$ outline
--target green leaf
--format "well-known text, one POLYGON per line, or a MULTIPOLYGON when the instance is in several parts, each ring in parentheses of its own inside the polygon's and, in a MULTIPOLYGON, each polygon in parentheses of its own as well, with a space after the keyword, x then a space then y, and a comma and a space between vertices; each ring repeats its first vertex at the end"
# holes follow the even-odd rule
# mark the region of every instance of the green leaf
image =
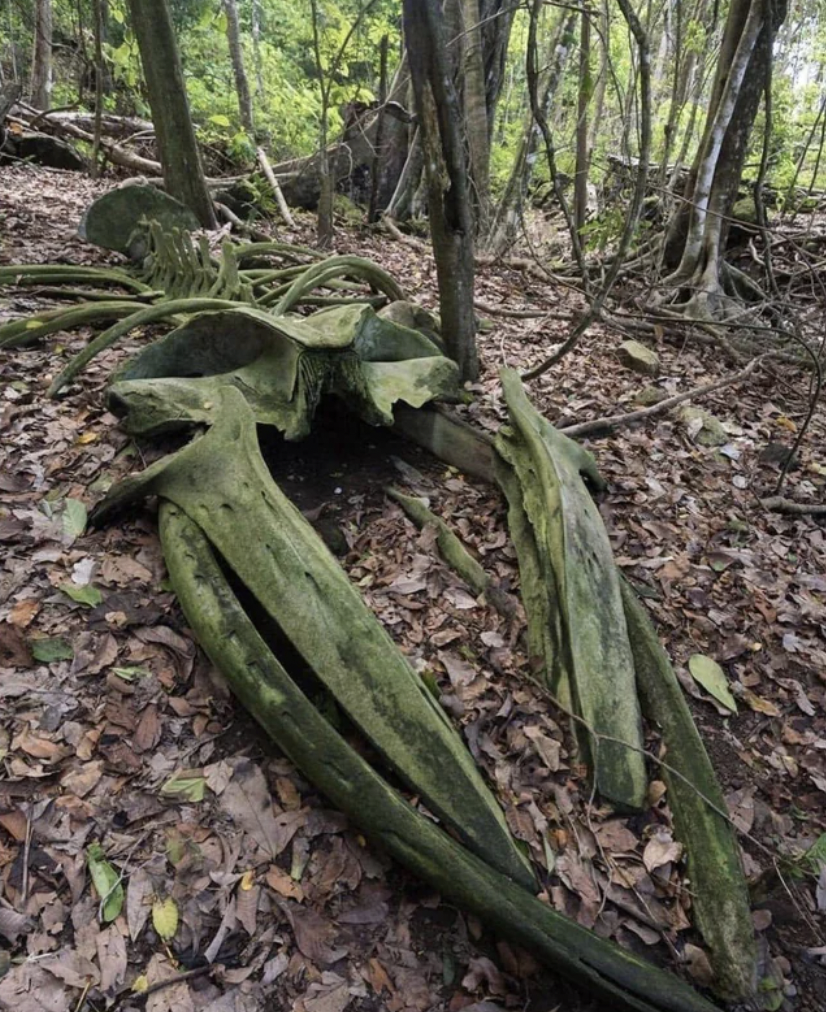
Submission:
POLYGON ((821 865, 826 865, 826 833, 820 835, 813 845, 805 852, 802 858, 802 862, 810 866, 815 873, 819 872, 821 865))
POLYGON ((83 534, 86 528, 88 514, 85 504, 79 500, 71 498, 66 498, 62 519, 64 532, 69 536, 73 538, 78 538, 83 534))
POLYGON ((87 863, 92 881, 102 903, 102 916, 104 922, 111 922, 120 914, 124 900, 124 892, 118 872, 105 858, 105 854, 100 844, 94 843, 87 848, 87 863))
POLYGON ((50 663, 62 660, 72 660, 74 656, 73 648, 65 639, 58 637, 53 638, 39 638, 30 640, 30 646, 33 657, 43 663, 50 663))
POLYGON ((148 677, 151 673, 148 669, 140 667, 116 667, 111 669, 114 674, 119 677, 128 682, 132 681, 137 677, 148 677))
POLYGON ((90 584, 80 586, 70 583, 63 583, 59 589, 76 602, 92 607, 99 605, 103 600, 102 595, 99 589, 90 584))
POLYGON ((737 713, 737 704, 729 688, 725 673, 719 664, 711 658, 704 655, 694 654, 689 660, 688 668, 691 674, 698 683, 723 706, 733 713, 737 713))
POLYGON ((230 121, 228 117, 222 114, 216 114, 209 117, 209 121, 219 126, 226 127, 230 127, 230 121))
POLYGON ((200 802, 204 799, 205 789, 205 777, 201 774, 192 775, 190 771, 190 775, 176 774, 164 783, 161 788, 161 794, 169 796, 175 796, 183 800, 195 803, 200 802))

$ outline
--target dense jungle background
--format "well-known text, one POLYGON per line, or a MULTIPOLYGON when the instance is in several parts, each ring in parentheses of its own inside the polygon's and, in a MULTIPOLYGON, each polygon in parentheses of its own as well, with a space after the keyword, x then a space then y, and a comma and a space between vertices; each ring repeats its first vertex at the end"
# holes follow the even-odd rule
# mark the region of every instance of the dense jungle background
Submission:
MULTIPOLYGON (((337 0, 0 0, 0 1008, 24 1012, 80 1010, 358 1012, 779 1009, 818 1012, 826 1005, 826 428, 822 394, 826 336, 826 8, 813 0, 337 0), (526 905, 464 857, 431 873, 414 834, 407 845, 333 794, 234 683, 192 615, 173 570, 171 493, 116 513, 122 481, 221 429, 225 380, 246 395, 267 476, 300 511, 300 537, 321 538, 429 701, 462 740, 529 875, 526 905), (646 689, 636 654, 636 745, 591 721, 589 703, 620 684, 620 669, 575 670, 579 648, 624 600, 638 598, 670 690, 646 689), (275 420, 251 376, 267 331, 299 362, 275 420), (591 586, 615 588, 567 612, 567 592, 597 555, 576 553, 575 520, 585 513, 608 553, 591 586), (643 772, 642 800, 618 801, 595 770, 618 743, 643 772), (574 441, 594 454, 586 508, 555 458, 549 448, 574 441), (151 371, 169 333, 213 355, 151 371), (382 357, 362 334, 382 322, 406 350, 382 357), (148 378, 182 400, 140 400, 148 378), (532 431, 541 445, 528 466, 517 456, 532 431), (543 935, 541 909, 561 915, 543 935), (344 330, 323 331, 340 309, 344 330), (333 346, 350 356, 337 374, 333 346)), ((353 759, 380 771, 404 806, 459 853, 462 834, 322 683, 321 665, 273 618, 267 641, 353 759)), ((213 541, 213 577, 266 626, 230 551, 213 541)), ((256 532, 242 516, 225 544, 246 545, 256 532)), ((454 773, 446 767, 427 781, 450 796, 454 773)))

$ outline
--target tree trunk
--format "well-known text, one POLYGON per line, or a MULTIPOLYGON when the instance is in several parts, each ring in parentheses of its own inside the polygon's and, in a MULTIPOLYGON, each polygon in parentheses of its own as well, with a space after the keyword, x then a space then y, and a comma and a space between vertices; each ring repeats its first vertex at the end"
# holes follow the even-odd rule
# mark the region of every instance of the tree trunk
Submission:
POLYGON ((454 85, 440 0, 403 0, 405 37, 424 153, 425 168, 428 184, 428 207, 431 233, 439 285, 441 321, 447 352, 458 363, 462 380, 474 380, 479 372, 473 305, 474 276, 473 221, 461 125, 464 119, 454 85))
POLYGON ((253 48, 256 82, 256 96, 260 102, 263 98, 264 92, 263 69, 263 59, 262 59, 260 38, 261 32, 261 5, 260 0, 252 0, 252 32, 253 48))
POLYGON ((193 127, 177 45, 166 0, 128 0, 132 26, 139 46, 166 189, 169 194, 191 208, 204 228, 215 228, 213 205, 206 186, 201 158, 193 127))
POLYGON ((371 223, 378 219, 378 201, 384 155, 385 104, 387 100, 387 64, 389 40, 388 34, 384 34, 381 39, 380 50, 380 77, 378 98, 379 108, 376 129, 375 152, 371 169, 371 186, 370 199, 368 208, 367 221, 371 223))
POLYGON ((416 129, 409 145, 406 159, 395 190, 387 207, 386 214, 390 217, 400 221, 405 221, 411 216, 414 199, 422 174, 424 163, 424 158, 420 130, 416 129))
POLYGON ((574 213, 576 228, 582 242, 584 238, 583 230, 586 220, 588 197, 587 193, 589 161, 588 138, 588 108, 591 96, 592 86, 590 64, 590 13, 583 12, 580 16, 580 53, 578 109, 576 137, 576 163, 574 185, 574 213))
POLYGON ((725 221, 736 198, 749 138, 756 115, 765 78, 766 62, 771 59, 774 35, 786 12, 785 3, 778 3, 772 8, 773 20, 766 20, 764 0, 732 0, 729 10, 702 141, 688 183, 688 211, 675 214, 670 224, 664 262, 673 264, 679 258, 676 270, 665 281, 667 298, 682 303, 687 314, 707 320, 727 316, 729 299, 725 296, 722 256, 726 232, 725 221))
POLYGON ((600 21, 599 42, 600 60, 596 83, 592 115, 588 135, 588 144, 589 158, 592 158, 598 137, 602 137, 603 143, 602 151, 610 150, 610 130, 606 130, 606 125, 603 121, 603 114, 607 81, 610 71, 610 12, 608 6, 608 0, 603 0, 600 12, 600 21))
POLYGON ((517 6, 509 0, 478 0, 480 30, 483 57, 489 139, 493 137, 496 110, 504 82, 507 56, 513 19, 517 6))
POLYGON ((48 110, 51 104, 52 80, 52 39, 53 29, 51 0, 36 0, 35 6, 34 35, 31 76, 31 103, 40 110, 48 110))
MULTIPOLYGON (((541 130, 530 109, 527 114, 524 128, 512 169, 501 199, 497 207, 488 246, 491 251, 498 253, 512 243, 516 236, 537 158, 537 149, 541 136, 541 130)), ((543 62, 549 69, 541 86, 541 105, 547 118, 559 86, 566 63, 573 47, 576 12, 562 12, 558 29, 552 40, 548 57, 543 62)))
POLYGON ((242 126, 246 132, 251 138, 255 136, 253 111, 249 86, 244 64, 239 27, 238 11, 236 0, 223 0, 223 6, 227 21, 226 31, 229 51, 234 76, 242 126))
POLYGON ((102 129, 104 74, 103 43, 104 23, 103 0, 93 0, 95 60, 95 98, 94 137, 91 164, 91 172, 92 178, 97 178, 100 173, 100 153, 102 129))
POLYGON ((318 165, 319 197, 318 201, 316 241, 319 248, 326 248, 332 243, 334 236, 334 221, 333 217, 335 181, 331 167, 328 148, 328 131, 329 89, 326 81, 320 46, 320 30, 317 0, 310 0, 315 61, 321 96, 321 103, 319 133, 319 158, 318 165))
POLYGON ((486 235, 489 227, 491 211, 489 177, 490 149, 481 31, 479 25, 480 17, 479 0, 461 0, 463 67, 463 87, 466 137, 469 157, 476 230, 476 235, 486 235))

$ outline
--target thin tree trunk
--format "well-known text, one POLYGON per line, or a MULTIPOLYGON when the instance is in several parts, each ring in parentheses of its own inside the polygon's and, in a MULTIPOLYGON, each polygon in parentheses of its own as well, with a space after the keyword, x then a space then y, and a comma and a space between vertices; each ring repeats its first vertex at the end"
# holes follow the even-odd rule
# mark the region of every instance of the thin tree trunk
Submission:
POLYGON ((461 10, 463 26, 463 81, 465 128, 469 157, 476 223, 476 234, 487 235, 491 215, 489 170, 490 156, 490 142, 487 111, 479 4, 479 0, 461 0, 461 10))
MULTIPOLYGON (((542 131, 529 109, 512 169, 500 202, 497 206, 488 247, 493 252, 500 252, 514 241, 522 216, 526 199, 537 160, 537 151, 542 131)), ((575 41, 576 13, 563 11, 549 49, 549 57, 543 62, 550 66, 540 86, 542 111, 547 118, 562 77, 563 73, 575 41)))
POLYGON ((321 96, 319 135, 320 154, 318 168, 320 192, 317 213, 317 245, 323 249, 332 243, 334 236, 333 203, 334 193, 334 182, 331 170, 328 149, 328 106, 329 93, 325 78, 323 63, 321 53, 319 17, 317 0, 311 0, 311 9, 314 55, 321 96))
POLYGON ((52 81, 52 39, 53 29, 51 0, 36 0, 35 7, 34 36, 31 75, 31 103, 40 110, 48 110, 51 103, 52 81))
MULTIPOLYGON (((692 206, 689 227, 681 263, 677 270, 677 276, 692 276, 702 247, 714 179, 723 142, 734 112, 743 82, 763 23, 762 0, 740 0, 731 6, 729 18, 737 19, 738 9, 746 8, 747 13, 730 66, 721 65, 715 90, 719 97, 709 110, 709 118, 692 195, 692 206)), ((721 55, 721 62, 725 57, 725 50, 721 55)))
POLYGON ((226 32, 230 57, 233 69, 241 121, 245 131, 252 138, 255 134, 253 110, 249 86, 244 63, 240 34, 237 4, 235 0, 223 0, 223 6, 227 22, 226 32))
POLYGON ((367 218, 368 222, 375 222, 378 217, 378 201, 384 153, 383 148, 384 143, 385 109, 387 98, 387 64, 389 40, 388 34, 383 34, 380 46, 380 71, 379 92, 378 96, 379 108, 376 130, 375 153, 371 169, 371 190, 367 218))
POLYGON ((576 136, 576 162, 574 186, 574 212, 575 226, 582 242, 583 231, 586 220, 588 199, 588 178, 589 160, 588 137, 588 108, 591 96, 592 86, 590 64, 590 14, 584 11, 580 16, 580 52, 578 109, 576 136))
POLYGON ((421 140, 421 132, 417 127, 408 148, 407 157, 393 194, 385 213, 390 217, 399 221, 405 221, 410 217, 415 195, 421 178, 424 164, 424 155, 421 140))
POLYGON ((588 133, 588 144, 589 158, 592 158, 598 137, 603 136, 604 142, 609 141, 605 132, 605 125, 602 118, 605 100, 607 81, 610 70, 610 13, 607 0, 603 0, 600 13, 599 47, 600 55, 600 63, 595 88, 593 112, 588 133))
POLYGON ((478 0, 484 71, 489 139, 493 137, 497 107, 503 86, 512 24, 517 5, 510 0, 478 0))
POLYGON ((92 178, 97 178, 100 173, 100 150, 102 127, 103 104, 104 66, 102 47, 104 27, 103 8, 103 0, 93 0, 95 60, 95 99, 94 138, 91 162, 91 172, 92 178))
POLYGON ((263 63, 260 38, 261 30, 261 5, 260 0, 252 0, 252 32, 253 48, 256 82, 256 96, 260 102, 264 97, 263 63))
POLYGON ((462 110, 455 90, 439 0, 404 0, 403 8, 405 36, 425 158, 430 226, 439 285, 441 321, 447 352, 457 363, 463 380, 476 379, 479 371, 473 304, 474 276, 473 221, 463 141, 461 136, 462 110))
POLYGON ((139 47, 167 193, 190 207, 205 228, 215 228, 213 203, 207 191, 201 158, 191 117, 177 45, 166 0, 128 0, 131 22, 139 47))

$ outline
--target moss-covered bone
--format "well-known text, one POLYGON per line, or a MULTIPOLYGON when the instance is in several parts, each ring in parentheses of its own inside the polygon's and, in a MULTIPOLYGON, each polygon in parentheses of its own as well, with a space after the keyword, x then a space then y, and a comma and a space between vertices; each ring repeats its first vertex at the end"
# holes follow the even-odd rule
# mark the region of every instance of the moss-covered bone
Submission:
POLYGON ((108 495, 97 512, 98 518, 138 497, 154 493, 174 503, 202 528, 207 537, 352 719, 398 773, 465 842, 489 864, 531 889, 534 875, 507 830, 504 817, 446 715, 420 681, 310 525, 274 483, 258 449, 254 415, 238 390, 227 386, 219 392, 219 410, 212 429, 184 449, 121 484, 108 495))
POLYGON ((721 814, 728 810, 713 769, 669 659, 646 612, 626 582, 620 584, 642 708, 647 720, 661 730, 668 769, 663 769, 677 836, 685 845, 692 898, 693 919, 708 946, 715 977, 715 990, 728 999, 740 999, 752 995, 756 981, 756 948, 748 895, 735 838, 729 822, 721 814))
POLYGON ((176 506, 163 502, 160 516, 163 547, 174 588, 193 630, 238 697, 276 742, 329 799, 394 857, 456 904, 473 912, 501 934, 528 949, 553 970, 578 983, 615 1012, 715 1012, 715 1007, 680 980, 572 922, 464 849, 425 816, 411 808, 323 718, 274 657, 233 594, 202 531, 176 506))
POLYGON ((582 479, 583 472, 599 481, 591 454, 555 430, 531 405, 515 370, 502 371, 503 388, 513 429, 500 431, 495 444, 505 464, 498 471, 512 510, 509 519, 520 566, 523 600, 528 615, 531 652, 543 659, 549 686, 565 705, 572 709, 600 739, 576 727, 583 748, 590 758, 600 795, 619 806, 632 809, 642 807, 647 787, 639 706, 635 689, 633 660, 629 646, 617 574, 607 536, 598 511, 582 479))
POLYGON ((241 306, 219 312, 201 314, 141 352, 120 370, 108 401, 129 432, 145 435, 194 424, 211 423, 221 388, 228 384, 240 390, 252 408, 258 423, 275 425, 288 439, 298 439, 308 434, 315 408, 325 392, 338 393, 371 424, 393 424, 393 407, 398 400, 416 407, 434 399, 455 396, 458 370, 427 337, 383 318, 367 305, 338 307, 318 312, 307 320, 293 316, 277 317, 253 307, 241 306))
POLYGON ((135 244, 134 234, 143 218, 154 219, 165 229, 176 227, 190 231, 196 230, 200 227, 197 219, 187 207, 157 188, 147 184, 134 184, 113 189, 97 199, 88 207, 78 228, 80 237, 97 246, 127 254, 133 252, 138 260, 145 254, 145 246, 135 244))

